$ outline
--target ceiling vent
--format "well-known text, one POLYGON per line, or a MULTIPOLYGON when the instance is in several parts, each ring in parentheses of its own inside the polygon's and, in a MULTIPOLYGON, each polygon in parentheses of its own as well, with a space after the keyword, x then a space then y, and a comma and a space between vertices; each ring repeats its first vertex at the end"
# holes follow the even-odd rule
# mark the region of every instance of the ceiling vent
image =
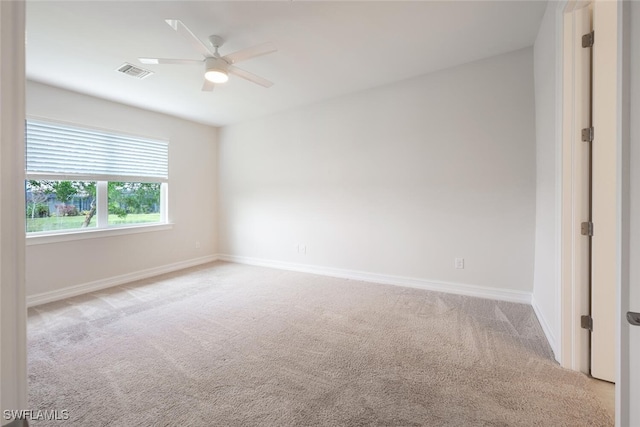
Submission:
POLYGON ((127 75, 134 77, 138 79, 143 79, 154 73, 151 71, 140 68, 128 63, 124 63, 123 65, 119 67, 116 71, 120 72, 127 75))

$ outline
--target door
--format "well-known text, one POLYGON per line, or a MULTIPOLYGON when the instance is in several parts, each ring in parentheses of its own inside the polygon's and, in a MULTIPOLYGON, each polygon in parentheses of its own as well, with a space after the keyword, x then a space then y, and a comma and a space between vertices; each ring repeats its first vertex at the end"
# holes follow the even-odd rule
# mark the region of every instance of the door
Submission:
POLYGON ((618 82, 618 3, 611 1, 594 1, 593 6, 593 26, 595 37, 592 55, 592 124, 594 131, 592 146, 592 211, 593 233, 591 244, 591 313, 592 321, 591 344, 591 376, 615 383, 616 351, 616 304, 619 250, 617 229, 619 212, 618 201, 618 94, 617 86, 618 82))
POLYGON ((603 380, 614 382, 616 370, 616 301, 618 277, 618 226, 619 220, 618 193, 618 91, 617 2, 595 1, 590 4, 573 3, 564 16, 563 160, 563 211, 562 215, 563 243, 562 266, 563 332, 563 366, 584 372, 603 380), (593 30, 595 34, 592 48, 588 38, 582 39, 593 30))
POLYGON ((561 363, 563 367, 586 373, 590 372, 589 349, 590 332, 581 327, 581 316, 590 314, 589 290, 590 286, 590 238, 581 234, 581 224, 590 220, 590 188, 589 184, 590 168, 590 145, 582 141, 581 129, 591 127, 591 49, 582 48, 582 35, 591 32, 591 13, 589 5, 570 3, 562 13, 563 25, 563 52, 562 133, 562 163, 561 266, 562 273, 561 299, 562 303, 561 322, 561 363))

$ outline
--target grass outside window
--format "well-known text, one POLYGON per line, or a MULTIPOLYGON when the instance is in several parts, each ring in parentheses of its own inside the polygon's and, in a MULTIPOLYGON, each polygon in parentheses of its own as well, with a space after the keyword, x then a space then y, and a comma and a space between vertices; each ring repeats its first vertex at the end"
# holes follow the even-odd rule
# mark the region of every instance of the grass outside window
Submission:
MULTIPOLYGON (((65 217, 27 218, 26 223, 27 233, 38 232, 80 229, 84 220, 83 216, 74 216, 70 217, 65 217)), ((160 213, 151 213, 149 214, 128 214, 125 218, 121 218, 116 215, 109 215, 109 224, 113 226, 123 226, 139 224, 160 223, 160 213)), ((96 228, 94 223, 92 228, 96 228)))

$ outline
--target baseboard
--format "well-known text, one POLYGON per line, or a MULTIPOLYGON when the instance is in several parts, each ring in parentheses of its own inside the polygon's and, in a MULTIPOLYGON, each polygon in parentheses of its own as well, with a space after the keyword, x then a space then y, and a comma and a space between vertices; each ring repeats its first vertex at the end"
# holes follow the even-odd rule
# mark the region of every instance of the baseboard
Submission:
POLYGON ((557 345, 555 337, 546 319, 542 313, 537 303, 536 299, 532 294, 531 300, 531 304, 533 309, 546 337, 549 344, 554 354, 555 359, 560 363, 557 356, 558 354, 556 346, 557 345))
POLYGON ((531 292, 504 289, 458 283, 435 281, 399 276, 388 275, 352 270, 285 262, 224 254, 218 254, 217 258, 224 261, 301 272, 340 278, 416 288, 428 290, 476 297, 520 303, 531 304, 531 292))
POLYGON ((27 296, 27 306, 30 307, 67 298, 99 290, 167 273, 218 260, 216 255, 206 256, 147 269, 86 283, 52 291, 27 296))

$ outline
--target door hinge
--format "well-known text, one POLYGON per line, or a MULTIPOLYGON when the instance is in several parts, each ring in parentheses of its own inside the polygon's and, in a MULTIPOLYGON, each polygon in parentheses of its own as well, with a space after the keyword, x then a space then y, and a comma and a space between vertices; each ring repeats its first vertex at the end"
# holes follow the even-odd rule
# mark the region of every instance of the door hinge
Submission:
POLYGON ((594 44, 594 31, 590 31, 592 32, 586 34, 582 36, 582 46, 583 48, 592 47, 594 44))
POLYGON ((582 137, 582 141, 587 142, 592 142, 594 139, 594 128, 592 127, 588 127, 590 128, 586 128, 582 129, 581 133, 582 137))
POLYGON ((593 331, 593 320, 591 316, 589 315, 582 315, 581 318, 581 328, 586 329, 590 330, 588 331, 593 331))
POLYGON ((594 231, 594 227, 593 222, 582 222, 581 225, 581 234, 587 236, 593 236, 594 231))

